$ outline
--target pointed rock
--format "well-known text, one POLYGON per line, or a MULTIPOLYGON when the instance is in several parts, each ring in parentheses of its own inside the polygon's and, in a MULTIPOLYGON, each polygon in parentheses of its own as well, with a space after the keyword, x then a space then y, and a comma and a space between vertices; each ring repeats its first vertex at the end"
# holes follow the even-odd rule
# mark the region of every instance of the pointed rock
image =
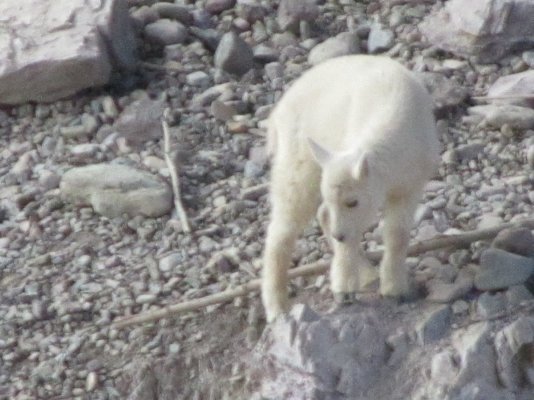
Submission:
POLYGON ((214 62, 216 67, 233 74, 239 75, 243 75, 253 67, 253 52, 249 45, 234 32, 228 32, 221 38, 214 56, 214 62))

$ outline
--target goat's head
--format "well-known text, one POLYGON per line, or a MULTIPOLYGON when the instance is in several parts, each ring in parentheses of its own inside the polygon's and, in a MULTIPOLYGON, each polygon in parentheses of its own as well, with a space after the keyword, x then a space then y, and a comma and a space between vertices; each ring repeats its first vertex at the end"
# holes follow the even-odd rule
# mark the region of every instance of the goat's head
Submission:
POLYGON ((371 180, 373 176, 372 160, 369 153, 358 151, 349 152, 331 153, 311 139, 308 139, 312 154, 322 169, 321 190, 323 203, 319 211, 319 217, 321 225, 326 234, 330 234, 335 241, 350 243, 361 240, 362 234, 371 226, 378 209, 377 200, 374 194, 371 180))

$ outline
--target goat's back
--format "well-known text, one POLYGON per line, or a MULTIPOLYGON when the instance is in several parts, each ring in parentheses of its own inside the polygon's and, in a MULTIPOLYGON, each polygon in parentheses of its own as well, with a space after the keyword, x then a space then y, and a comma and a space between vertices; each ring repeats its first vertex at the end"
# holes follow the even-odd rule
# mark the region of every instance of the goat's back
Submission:
MULTIPOLYGON (((270 118, 270 147, 276 151, 289 152, 284 157, 309 158, 306 137, 310 137, 331 151, 345 151, 355 147, 366 148, 383 148, 386 153, 390 151, 402 152, 422 169, 435 165, 439 148, 435 128, 431 97, 422 84, 410 71, 397 62, 386 57, 357 55, 331 59, 308 70, 288 89, 273 111, 270 118)), ((384 159, 389 158, 390 154, 384 154, 384 159)))

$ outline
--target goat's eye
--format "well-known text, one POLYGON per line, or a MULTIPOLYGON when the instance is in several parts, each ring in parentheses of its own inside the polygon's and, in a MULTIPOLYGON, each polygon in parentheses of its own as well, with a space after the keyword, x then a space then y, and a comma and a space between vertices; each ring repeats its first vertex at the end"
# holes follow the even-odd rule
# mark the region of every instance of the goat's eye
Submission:
POLYGON ((357 207, 359 203, 358 200, 354 199, 356 200, 352 200, 345 203, 346 207, 351 208, 357 207))

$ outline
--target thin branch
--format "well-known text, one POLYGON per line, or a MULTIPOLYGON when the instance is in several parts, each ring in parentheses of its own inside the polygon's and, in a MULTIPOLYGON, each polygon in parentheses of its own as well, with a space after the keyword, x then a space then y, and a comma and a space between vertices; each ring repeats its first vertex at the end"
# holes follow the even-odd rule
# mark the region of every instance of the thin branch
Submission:
POLYGON ((165 72, 183 72, 184 70, 183 68, 179 67, 175 67, 166 65, 162 65, 153 63, 145 62, 140 62, 139 65, 140 66, 146 69, 165 72))
MULTIPOLYGON (((156 310, 121 318, 114 322, 112 327, 117 329, 136 324, 155 321, 184 312, 197 310, 210 305, 228 302, 237 297, 259 290, 261 285, 261 279, 255 279, 238 287, 204 297, 183 302, 156 310)), ((475 241, 491 239, 501 231, 508 228, 523 227, 534 229, 534 218, 514 223, 507 223, 496 227, 468 232, 455 235, 441 235, 432 239, 416 242, 409 246, 408 252, 411 256, 442 248, 465 248, 475 241)), ((290 279, 303 276, 317 275, 325 272, 330 267, 328 262, 320 261, 288 270, 288 275, 290 279)), ((366 252, 366 256, 373 261, 379 261, 383 255, 383 251, 366 252)))
POLYGON ((170 111, 168 107, 163 111, 162 122, 162 127, 164 138, 164 157, 170 173, 172 186, 174 197, 174 202, 176 211, 182 225, 183 231, 186 233, 191 233, 191 228, 186 213, 181 200, 179 177, 176 164, 171 155, 171 148, 169 128, 167 123, 167 119, 170 111))
POLYGON ((532 95, 520 95, 498 96, 473 96, 472 99, 476 101, 483 101, 504 100, 534 100, 534 94, 530 94, 532 95))

